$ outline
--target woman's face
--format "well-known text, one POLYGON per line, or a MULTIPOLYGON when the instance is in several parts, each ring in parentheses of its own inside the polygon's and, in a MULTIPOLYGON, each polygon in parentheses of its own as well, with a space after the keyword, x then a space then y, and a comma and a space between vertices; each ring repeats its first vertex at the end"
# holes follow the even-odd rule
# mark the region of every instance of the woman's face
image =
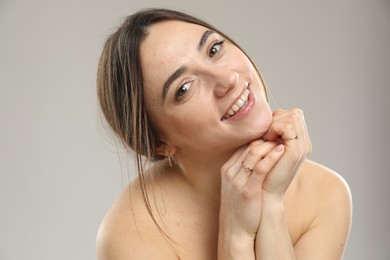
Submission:
POLYGON ((176 21, 165 21, 150 26, 148 34, 141 45, 141 61, 144 83, 146 105, 152 121, 162 134, 164 142, 173 145, 179 150, 194 152, 220 151, 224 149, 234 149, 262 136, 267 131, 272 119, 272 113, 266 100, 264 88, 255 68, 241 50, 217 33, 199 25, 176 21))

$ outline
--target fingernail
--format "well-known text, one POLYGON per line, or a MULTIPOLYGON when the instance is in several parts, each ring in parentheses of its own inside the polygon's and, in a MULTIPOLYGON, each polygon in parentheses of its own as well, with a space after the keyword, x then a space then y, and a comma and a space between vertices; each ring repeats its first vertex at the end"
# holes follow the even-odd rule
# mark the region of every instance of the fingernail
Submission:
POLYGON ((275 149, 276 152, 280 152, 284 149, 284 145, 283 144, 279 144, 275 149))

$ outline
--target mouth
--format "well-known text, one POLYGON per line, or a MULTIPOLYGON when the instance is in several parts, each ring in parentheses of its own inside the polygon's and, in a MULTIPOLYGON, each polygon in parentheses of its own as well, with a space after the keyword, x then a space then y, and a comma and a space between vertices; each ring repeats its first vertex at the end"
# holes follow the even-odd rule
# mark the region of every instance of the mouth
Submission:
POLYGON ((221 119, 221 121, 228 119, 234 116, 244 108, 248 102, 248 100, 250 92, 249 87, 249 83, 246 83, 246 86, 240 97, 236 100, 236 102, 231 105, 224 116, 221 119))

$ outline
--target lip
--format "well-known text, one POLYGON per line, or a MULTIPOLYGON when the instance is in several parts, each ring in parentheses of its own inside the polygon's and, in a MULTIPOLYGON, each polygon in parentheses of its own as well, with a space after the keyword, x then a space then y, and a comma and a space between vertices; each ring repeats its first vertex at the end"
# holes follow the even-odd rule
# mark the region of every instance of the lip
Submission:
POLYGON ((254 107, 256 100, 256 99, 250 87, 250 85, 248 82, 247 84, 240 93, 237 97, 230 105, 224 115, 225 115, 230 108, 234 105, 241 96, 246 89, 248 89, 250 92, 248 96, 248 99, 244 106, 239 109, 234 115, 226 119, 221 119, 221 121, 235 120, 240 119, 247 116, 252 110, 253 106, 254 107))

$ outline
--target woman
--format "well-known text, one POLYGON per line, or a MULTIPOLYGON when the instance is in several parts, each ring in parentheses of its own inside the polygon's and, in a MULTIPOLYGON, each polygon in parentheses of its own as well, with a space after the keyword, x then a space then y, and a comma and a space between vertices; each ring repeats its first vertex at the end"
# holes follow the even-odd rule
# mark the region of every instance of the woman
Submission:
POLYGON ((127 148, 135 151, 139 175, 123 192, 104 219, 98 232, 97 249, 99 259, 341 259, 348 236, 351 218, 351 200, 347 185, 337 174, 320 165, 305 159, 312 148, 302 111, 298 109, 270 111, 264 83, 253 62, 229 37, 207 23, 185 14, 169 10, 151 9, 141 11, 127 18, 119 29, 108 38, 100 60, 97 85, 101 108, 110 126, 127 148), (144 158, 155 163, 144 170, 144 158))

